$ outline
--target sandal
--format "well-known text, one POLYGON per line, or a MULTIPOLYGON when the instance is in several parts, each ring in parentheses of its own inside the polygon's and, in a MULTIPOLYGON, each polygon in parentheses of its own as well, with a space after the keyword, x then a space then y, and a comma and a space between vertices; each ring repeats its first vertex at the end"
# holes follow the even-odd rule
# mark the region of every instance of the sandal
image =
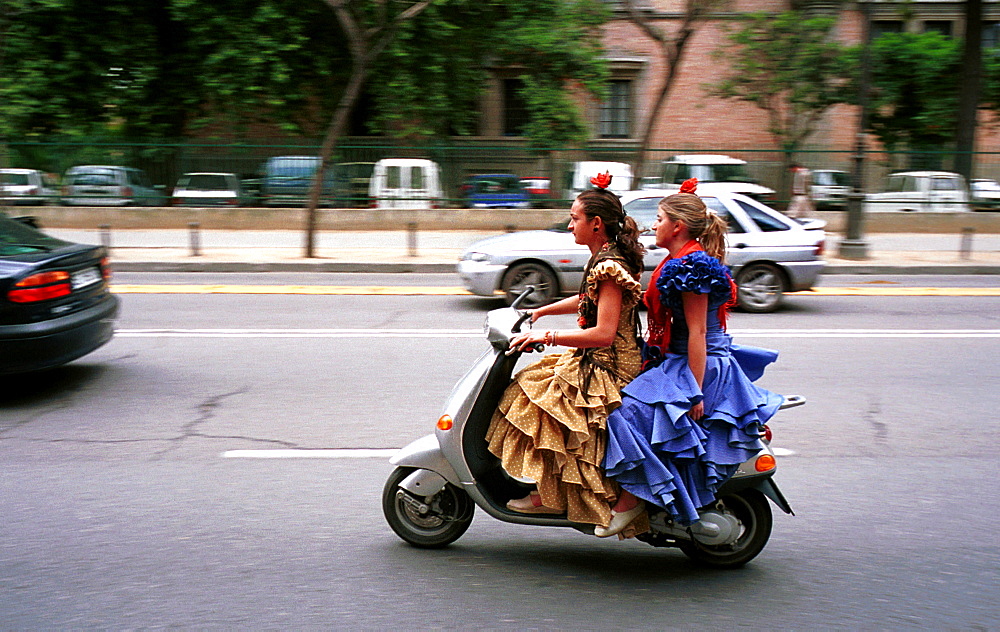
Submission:
POLYGON ((507 508, 518 513, 533 514, 561 514, 565 511, 544 506, 537 491, 532 491, 529 495, 523 498, 510 500, 507 504, 507 508))

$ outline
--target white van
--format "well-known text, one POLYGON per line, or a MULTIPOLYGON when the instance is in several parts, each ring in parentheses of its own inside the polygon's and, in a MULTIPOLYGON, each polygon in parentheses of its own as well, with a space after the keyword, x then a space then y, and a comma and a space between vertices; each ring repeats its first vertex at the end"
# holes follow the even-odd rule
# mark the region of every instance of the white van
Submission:
POLYGON ((958 173, 938 171, 911 171, 891 174, 884 181, 881 192, 866 195, 864 206, 865 212, 882 211, 908 211, 959 212, 970 211, 969 198, 964 178, 958 173))
POLYGON ((593 188, 590 179, 600 174, 611 173, 612 181, 608 189, 620 196, 631 189, 633 176, 631 167, 628 163, 599 161, 582 161, 574 163, 567 179, 568 183, 566 194, 566 199, 573 200, 578 194, 587 189, 593 188))
POLYGON ((369 196, 374 208, 399 209, 439 208, 443 199, 439 166, 434 161, 423 159, 404 159, 382 159, 375 164, 369 186, 369 196))

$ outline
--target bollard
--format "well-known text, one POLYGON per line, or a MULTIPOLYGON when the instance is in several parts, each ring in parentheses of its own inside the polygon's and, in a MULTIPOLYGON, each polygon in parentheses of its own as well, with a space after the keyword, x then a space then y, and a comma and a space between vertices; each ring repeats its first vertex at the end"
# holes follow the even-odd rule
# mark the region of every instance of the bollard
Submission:
POLYGON ((110 225, 106 224, 101 224, 103 225, 99 225, 100 236, 100 240, 102 245, 109 250, 111 249, 111 240, 110 225))
POLYGON ((960 245, 960 259, 964 260, 968 260, 971 258, 973 237, 975 232, 975 229, 971 227, 966 227, 962 229, 960 245))
POLYGON ((417 223, 413 222, 409 222, 407 225, 407 243, 408 253, 410 257, 417 257, 417 223))
POLYGON ((200 224, 197 222, 188 222, 189 236, 190 256, 201 256, 200 224))

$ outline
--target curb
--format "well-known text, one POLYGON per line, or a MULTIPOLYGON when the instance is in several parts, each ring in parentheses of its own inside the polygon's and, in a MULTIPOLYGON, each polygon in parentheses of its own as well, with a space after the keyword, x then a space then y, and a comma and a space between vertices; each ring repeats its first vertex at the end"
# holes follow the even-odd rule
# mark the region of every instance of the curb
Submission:
MULTIPOLYGON (((131 262, 113 262, 112 267, 117 272, 220 273, 314 272, 332 273, 456 273, 456 264, 448 262, 425 263, 359 262, 131 262)), ((855 263, 827 264, 822 273, 826 275, 1000 275, 1000 264, 925 264, 903 265, 855 263)))

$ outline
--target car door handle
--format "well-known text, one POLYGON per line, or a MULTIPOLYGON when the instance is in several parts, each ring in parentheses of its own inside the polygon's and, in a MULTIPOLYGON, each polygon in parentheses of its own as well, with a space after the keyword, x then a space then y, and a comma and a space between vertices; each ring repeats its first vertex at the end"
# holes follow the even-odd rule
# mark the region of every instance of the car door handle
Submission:
POLYGON ((747 244, 742 242, 734 245, 734 247, 739 249, 746 248, 747 246, 747 244))

